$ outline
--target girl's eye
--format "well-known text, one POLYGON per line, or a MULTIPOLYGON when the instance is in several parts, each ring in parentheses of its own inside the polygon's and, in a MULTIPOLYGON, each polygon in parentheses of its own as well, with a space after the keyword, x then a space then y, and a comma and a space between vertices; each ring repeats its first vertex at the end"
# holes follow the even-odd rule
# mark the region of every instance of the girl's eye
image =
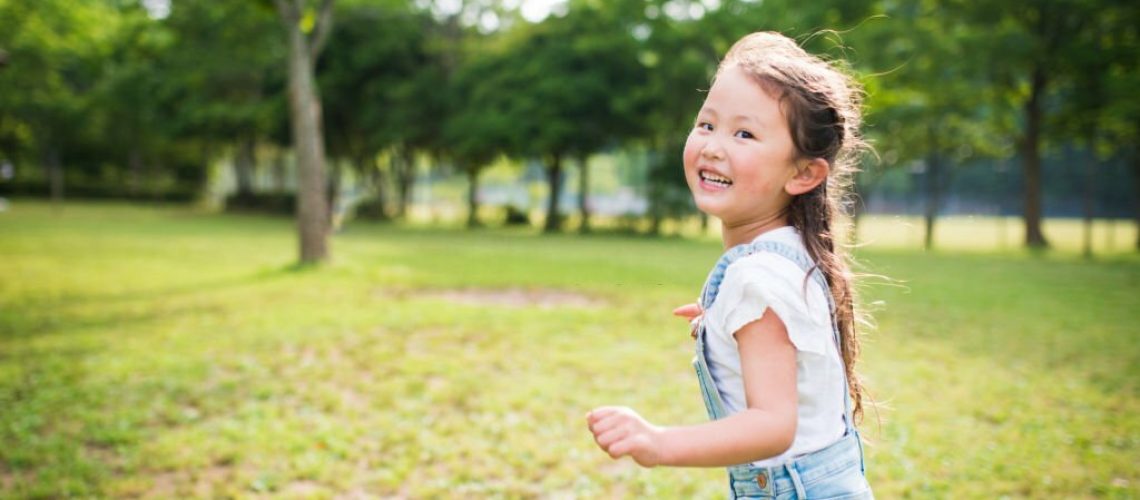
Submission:
POLYGON ((739 138, 748 139, 753 139, 755 136, 750 132, 746 130, 740 130, 736 132, 735 136, 739 138))
POLYGON ((698 122, 697 124, 697 128, 700 129, 708 131, 712 131, 713 127, 711 123, 707 122, 698 122))

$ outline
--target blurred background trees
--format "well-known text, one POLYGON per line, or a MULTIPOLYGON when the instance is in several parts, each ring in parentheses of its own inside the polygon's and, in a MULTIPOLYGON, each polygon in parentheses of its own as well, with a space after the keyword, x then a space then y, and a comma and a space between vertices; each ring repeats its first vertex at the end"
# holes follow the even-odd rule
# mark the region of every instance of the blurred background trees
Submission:
MULTIPOLYGON (((436 218, 440 200, 454 198, 468 225, 478 225, 487 205, 501 207, 507 220, 541 220, 546 232, 572 227, 586 232, 597 219, 656 234, 667 221, 695 216, 680 169, 680 149, 719 58, 733 41, 752 30, 776 30, 798 39, 812 52, 844 61, 867 87, 867 134, 878 149, 859 178, 863 211, 922 214, 929 248, 939 214, 966 213, 1019 216, 1024 220, 1026 246, 1047 246, 1041 217, 1130 218, 1140 224, 1140 97, 1133 91, 1140 82, 1140 6, 1126 0, 1024 0, 994 3, 971 0, 856 1, 598 0, 342 0, 338 2, 163 0, 0 0, 0 195, 178 201, 212 200, 231 210, 270 210, 302 217, 311 234, 323 237, 348 213, 385 219, 408 217, 417 205, 436 218), (297 79, 307 64, 312 85, 297 79), (298 122, 305 109, 321 112, 298 122)), ((301 260, 321 260, 315 247, 301 260)))

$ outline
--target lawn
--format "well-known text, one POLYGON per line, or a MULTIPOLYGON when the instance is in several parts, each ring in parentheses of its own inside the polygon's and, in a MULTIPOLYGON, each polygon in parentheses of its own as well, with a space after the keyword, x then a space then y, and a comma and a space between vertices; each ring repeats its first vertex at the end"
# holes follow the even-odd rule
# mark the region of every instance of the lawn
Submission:
MULTIPOLYGON (((628 404, 659 424, 695 423, 703 420, 686 325, 668 312, 693 298, 720 248, 715 240, 618 236, 540 236, 525 230, 457 230, 351 223, 333 238, 334 262, 317 270, 293 268, 296 243, 290 220, 205 214, 186 208, 144 208, 112 204, 76 204, 57 214, 47 205, 17 200, 0 218, 0 497, 363 497, 720 498, 725 488, 722 470, 640 469, 627 460, 614 462, 595 448, 583 415, 598 404, 628 404)), ((880 498, 1132 498, 1140 495, 1140 257, 1125 252, 1083 261, 1068 241, 1060 251, 1032 255, 1010 248, 923 252, 885 244, 860 249, 864 270, 890 278, 867 280, 862 292, 879 325, 867 335, 862 371, 880 408, 865 419, 869 478, 880 498)), ((871 241, 889 241, 901 230, 897 221, 882 219, 865 224, 871 241)), ((946 236, 972 240, 968 229, 946 236)))

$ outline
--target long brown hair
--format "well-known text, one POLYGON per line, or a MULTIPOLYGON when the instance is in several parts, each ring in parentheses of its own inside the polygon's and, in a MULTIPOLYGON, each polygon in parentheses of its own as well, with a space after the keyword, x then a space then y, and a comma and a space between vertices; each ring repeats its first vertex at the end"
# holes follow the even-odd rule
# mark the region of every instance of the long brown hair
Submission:
POLYGON ((786 36, 772 32, 758 32, 745 36, 733 45, 718 68, 717 74, 734 67, 741 69, 780 102, 787 120, 798 158, 822 158, 830 164, 829 178, 811 191, 794 197, 786 210, 789 223, 800 232, 808 251, 828 283, 836 305, 836 320, 842 339, 841 355, 846 373, 856 421, 862 418, 864 389, 855 368, 860 349, 856 325, 855 295, 847 251, 835 243, 835 229, 842 224, 851 224, 840 217, 861 153, 869 149, 860 134, 862 93, 860 85, 843 71, 832 64, 808 53, 786 36))

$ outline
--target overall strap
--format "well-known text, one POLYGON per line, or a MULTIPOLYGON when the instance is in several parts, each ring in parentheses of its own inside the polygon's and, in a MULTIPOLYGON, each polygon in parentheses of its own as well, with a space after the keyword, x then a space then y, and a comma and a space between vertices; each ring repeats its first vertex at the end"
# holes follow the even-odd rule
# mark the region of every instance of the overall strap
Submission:
MULTIPOLYGON (((757 241, 734 246, 724 253, 710 272, 701 294, 701 307, 703 311, 711 307, 718 293, 728 267, 741 258, 760 252, 767 252, 779 255, 795 263, 814 281, 822 287, 827 301, 834 342, 842 365, 842 340, 836 317, 836 308, 832 294, 821 269, 815 264, 805 250, 776 241, 757 241)), ((849 386, 845 369, 843 369, 844 421, 849 431, 854 429, 849 386)))
POLYGON ((760 252, 774 253, 794 262, 806 273, 819 284, 823 287, 829 301, 829 310, 834 314, 834 307, 829 288, 821 271, 812 261, 809 255, 803 250, 783 243, 772 241, 758 241, 734 246, 724 253, 710 272, 707 278, 701 294, 701 309, 708 309, 715 300, 718 293, 728 267, 741 258, 760 252))

